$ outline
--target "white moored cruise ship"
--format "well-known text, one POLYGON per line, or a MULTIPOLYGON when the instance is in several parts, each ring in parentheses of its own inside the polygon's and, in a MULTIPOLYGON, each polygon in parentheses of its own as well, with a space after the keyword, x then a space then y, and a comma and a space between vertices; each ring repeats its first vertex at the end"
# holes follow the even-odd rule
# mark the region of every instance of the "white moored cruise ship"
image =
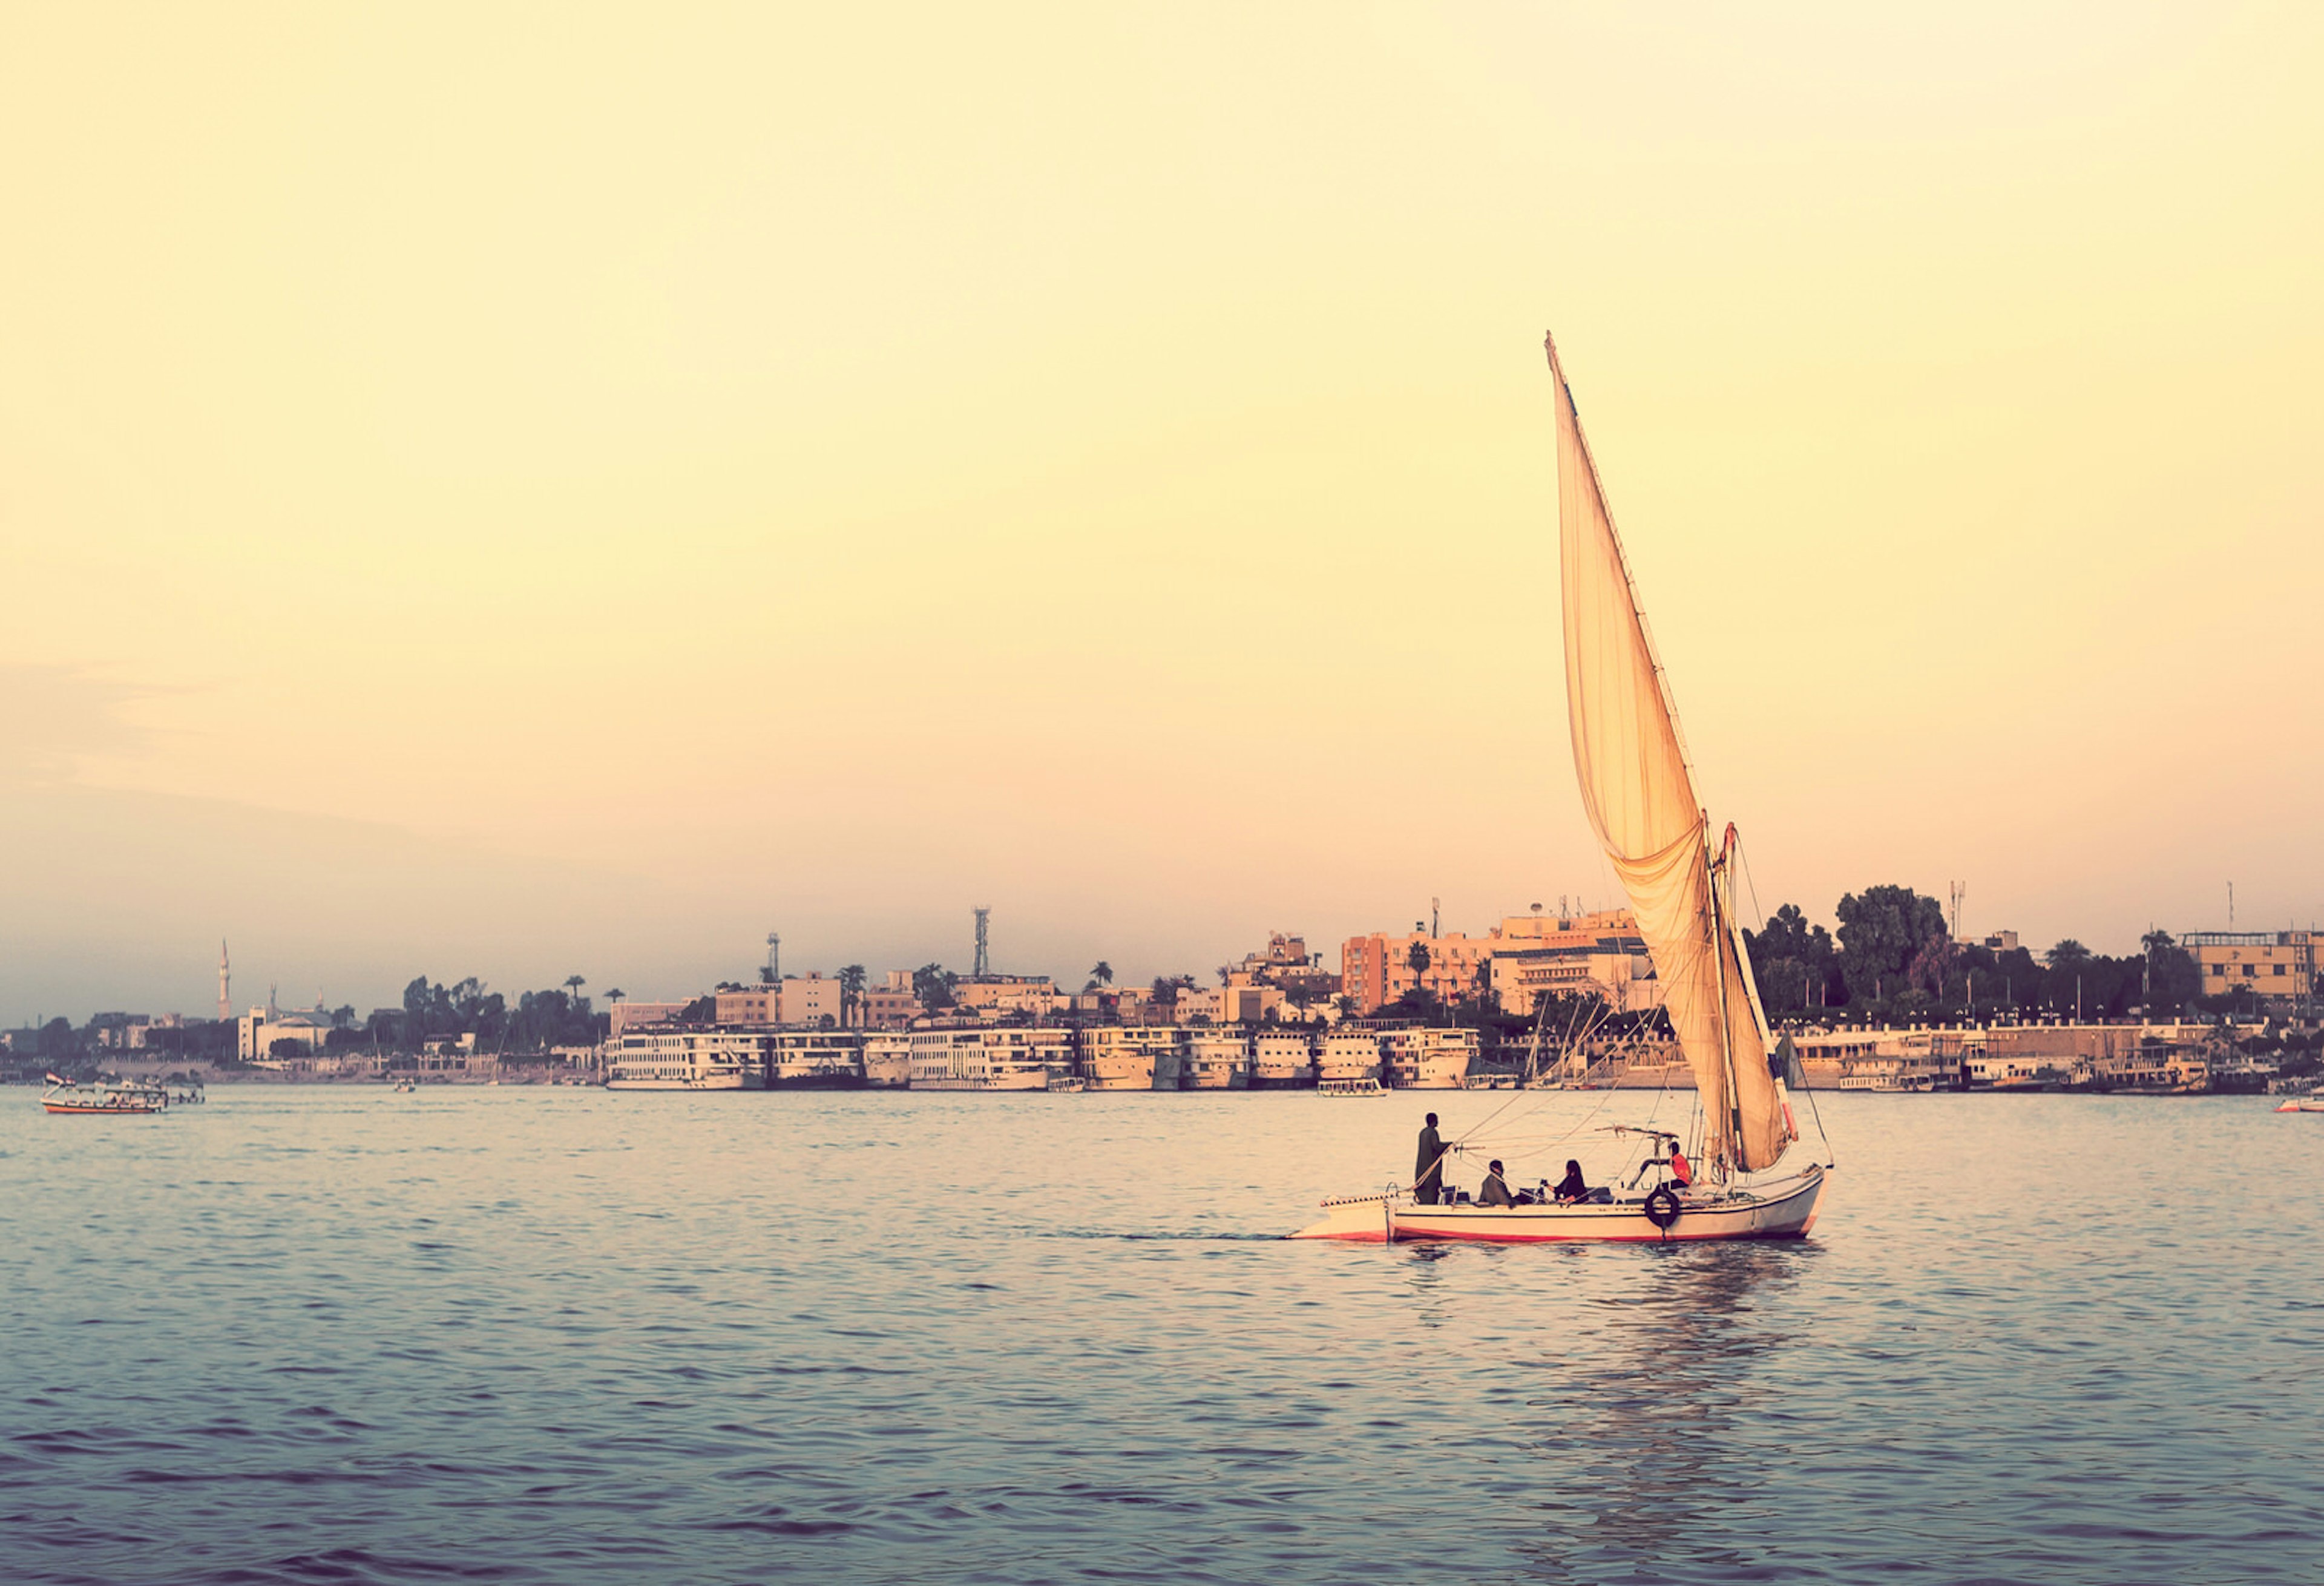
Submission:
POLYGON ((1250 1088, 1251 1068, 1248 1037, 1239 1029, 1197 1029, 1187 1039, 1184 1069, 1184 1088, 1194 1090, 1239 1090, 1250 1088))
POLYGON ((766 1078, 765 1036, 728 1029, 654 1025, 626 1031, 608 1047, 606 1088, 610 1090, 724 1091, 763 1089, 766 1078))
POLYGON ((1070 1036, 1062 1028, 945 1028, 910 1031, 910 1087, 916 1090, 951 1091, 1047 1091, 1052 1070, 1072 1073, 1070 1036))
POLYGON ((1262 1032, 1253 1037, 1250 1083, 1253 1088, 1305 1088, 1317 1082, 1310 1039, 1306 1033, 1262 1032))
POLYGON ((1479 1049, 1478 1033, 1472 1028, 1406 1028, 1388 1030, 1381 1038, 1388 1085, 1396 1088, 1462 1089, 1479 1049))
POLYGON ((910 1079, 911 1037, 908 1031, 888 1031, 868 1034, 863 1039, 862 1060, 865 1082, 870 1088, 906 1088, 910 1079))
POLYGON ((1172 1026, 1094 1026, 1082 1030, 1082 1066, 1089 1089, 1105 1091, 1179 1090, 1180 1086, 1182 1031, 1172 1026))
POLYGON ((1383 1076, 1379 1037, 1367 1029, 1329 1032, 1323 1037, 1316 1063, 1318 1082, 1323 1083, 1367 1080, 1378 1083, 1383 1076))
POLYGON ((769 1036, 770 1054, 769 1089, 835 1089, 862 1087, 866 1082, 862 1053, 863 1038, 858 1032, 818 1029, 811 1030, 779 1030, 769 1036))

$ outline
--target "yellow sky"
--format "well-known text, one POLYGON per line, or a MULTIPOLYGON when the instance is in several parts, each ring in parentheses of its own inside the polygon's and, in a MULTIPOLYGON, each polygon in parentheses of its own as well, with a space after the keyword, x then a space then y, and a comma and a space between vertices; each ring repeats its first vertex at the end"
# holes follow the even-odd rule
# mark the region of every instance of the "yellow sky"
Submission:
POLYGON ((991 903, 1004 968, 1201 972, 1279 927, 1323 941, 1410 921, 1434 893, 1468 929, 1536 899, 1611 894, 1573 798, 1558 666, 1545 327, 1554 327, 1665 657, 1712 815, 1743 825, 1761 902, 1828 910, 1846 888, 1969 881, 1965 924, 2125 946, 2148 926, 2253 925, 2324 915, 2316 470, 2324 14, 2305 6, 1612 7, 1462 5, 1102 7, 14 7, 0 16, 0 816, 11 855, 0 1019, 109 1005, 205 1008, 217 932, 256 981, 366 1003, 416 973, 676 992, 743 969, 771 926, 799 966, 964 960, 968 906, 991 903))

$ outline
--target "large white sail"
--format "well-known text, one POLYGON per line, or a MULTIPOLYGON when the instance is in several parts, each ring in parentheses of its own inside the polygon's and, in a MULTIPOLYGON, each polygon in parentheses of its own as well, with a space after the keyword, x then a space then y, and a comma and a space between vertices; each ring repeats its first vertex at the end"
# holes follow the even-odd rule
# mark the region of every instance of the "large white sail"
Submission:
POLYGON ((1767 1065, 1767 1034, 1738 936, 1715 896, 1705 817, 1697 801, 1676 716, 1553 341, 1545 344, 1556 389, 1562 575, 1569 713, 1577 774, 1589 818, 1631 902, 1663 986, 1666 1011, 1697 1083, 1705 1120, 1705 1154, 1716 1164, 1748 1170, 1772 1165, 1793 1134, 1767 1065))

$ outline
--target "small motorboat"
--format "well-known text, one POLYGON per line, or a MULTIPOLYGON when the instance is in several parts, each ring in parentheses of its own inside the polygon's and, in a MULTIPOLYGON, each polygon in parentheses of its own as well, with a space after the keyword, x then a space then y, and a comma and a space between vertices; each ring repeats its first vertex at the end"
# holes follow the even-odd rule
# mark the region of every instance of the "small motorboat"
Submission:
POLYGON ((131 1082, 98 1080, 78 1084, 51 1073, 44 1075, 47 1083, 41 1099, 46 1112, 54 1115, 152 1115, 166 1111, 172 1098, 164 1087, 131 1082))
POLYGON ((1349 1098, 1355 1097, 1376 1097, 1387 1094, 1379 1079, 1370 1077, 1325 1079, 1320 1082, 1317 1088, 1319 1094, 1325 1097, 1349 1098))
POLYGON ((2324 1087, 2320 1087, 2305 1095, 2287 1097, 2273 1110, 2278 1112, 2310 1112, 2324 1113, 2324 1087))

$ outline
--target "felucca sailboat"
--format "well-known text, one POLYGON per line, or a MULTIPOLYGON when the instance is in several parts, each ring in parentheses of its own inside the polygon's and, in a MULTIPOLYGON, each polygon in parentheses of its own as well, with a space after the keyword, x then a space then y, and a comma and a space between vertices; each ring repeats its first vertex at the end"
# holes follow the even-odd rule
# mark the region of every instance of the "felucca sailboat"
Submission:
POLYGON ((1665 992, 1665 1009, 1694 1080, 1701 1111, 1695 1170, 1673 1162, 1674 1137, 1653 1130, 1618 1130, 1658 1141, 1635 1170, 1582 1203, 1497 1206, 1421 1203, 1410 1187, 1325 1202, 1326 1219, 1295 1236, 1360 1240, 1455 1239, 1512 1242, 1551 1240, 1682 1240, 1803 1237, 1812 1227, 1828 1169, 1811 1160, 1786 1170, 1783 1158, 1799 1137, 1783 1083, 1771 1070, 1769 1034, 1735 911, 1737 836, 1731 823, 1714 847, 1667 687, 1553 339, 1545 338, 1556 409, 1563 627, 1569 715, 1576 770, 1588 817, 1628 898, 1665 992))

